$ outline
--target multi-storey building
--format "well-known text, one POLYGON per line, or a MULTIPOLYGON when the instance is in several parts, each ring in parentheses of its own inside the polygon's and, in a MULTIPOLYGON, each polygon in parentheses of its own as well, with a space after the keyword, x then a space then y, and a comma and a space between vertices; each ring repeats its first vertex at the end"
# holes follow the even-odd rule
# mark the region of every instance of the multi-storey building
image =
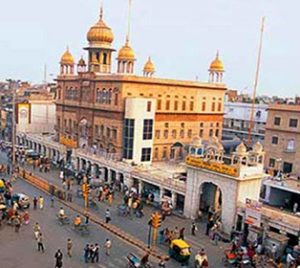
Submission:
MULTIPOLYGON (((223 136, 237 136, 242 139, 248 139, 249 130, 251 114, 252 104, 248 103, 238 102, 225 102, 224 107, 223 136)), ((267 104, 254 104, 253 121, 253 125, 251 133, 251 139, 252 143, 258 141, 263 142, 265 133, 266 122, 267 118, 267 104)))
POLYGON ((266 160, 265 164, 266 168, 285 172, 300 176, 300 151, 296 149, 300 142, 300 105, 276 104, 271 104, 268 109, 268 116, 266 128, 265 141, 266 160))
POLYGON ((81 58, 77 65, 77 73, 75 73, 75 60, 68 49, 61 58, 61 70, 57 80, 58 84, 57 113, 57 128, 60 139, 63 143, 82 148, 92 147, 102 149, 110 153, 116 153, 122 158, 138 164, 159 160, 179 159, 183 157, 186 144, 192 141, 193 137, 199 136, 206 140, 211 136, 221 137, 222 129, 224 96, 226 88, 222 81, 224 68, 218 54, 209 69, 209 82, 203 83, 192 81, 187 81, 164 79, 154 77, 155 68, 150 58, 147 61, 143 70, 143 76, 136 75, 134 71, 136 57, 127 37, 124 46, 119 50, 117 58, 117 70, 114 74, 112 68, 114 50, 112 46, 114 38, 112 30, 106 25, 103 19, 103 12, 101 11, 99 20, 88 32, 87 37, 89 45, 85 49, 88 53, 88 64, 81 58))

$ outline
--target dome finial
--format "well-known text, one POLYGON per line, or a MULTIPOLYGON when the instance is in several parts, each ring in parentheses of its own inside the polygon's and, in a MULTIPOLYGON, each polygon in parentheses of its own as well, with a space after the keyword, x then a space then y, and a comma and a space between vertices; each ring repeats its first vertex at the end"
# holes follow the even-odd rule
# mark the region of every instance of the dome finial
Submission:
POLYGON ((216 59, 219 59, 219 50, 217 50, 216 55, 216 59))
POLYGON ((103 20, 103 2, 101 3, 100 12, 100 20, 103 20))
POLYGON ((129 43, 130 38, 131 24, 131 0, 129 0, 128 5, 128 21, 127 30, 126 43, 129 43))

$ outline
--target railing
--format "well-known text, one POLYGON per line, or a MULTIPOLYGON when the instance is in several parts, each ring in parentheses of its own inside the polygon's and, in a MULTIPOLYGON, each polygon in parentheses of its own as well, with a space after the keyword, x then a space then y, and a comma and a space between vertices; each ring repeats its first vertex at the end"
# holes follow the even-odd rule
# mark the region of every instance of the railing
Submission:
POLYGON ((101 157, 107 160, 117 160, 115 161, 121 160, 122 157, 120 153, 109 153, 105 150, 104 149, 86 148, 85 149, 81 148, 82 149, 77 149, 77 151, 78 153, 88 155, 88 156, 101 157))

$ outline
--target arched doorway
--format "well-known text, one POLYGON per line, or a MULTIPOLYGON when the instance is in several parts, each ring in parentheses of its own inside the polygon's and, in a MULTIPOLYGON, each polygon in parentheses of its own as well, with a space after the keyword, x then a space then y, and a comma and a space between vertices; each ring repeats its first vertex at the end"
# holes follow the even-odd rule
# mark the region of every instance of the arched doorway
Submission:
POLYGON ((179 143, 181 142, 178 142, 174 143, 171 147, 170 155, 170 159, 175 160, 181 160, 183 157, 183 144, 179 143))
POLYGON ((82 118, 79 123, 79 147, 82 148, 87 148, 88 144, 88 122, 86 118, 82 118))
POLYGON ((219 186, 211 182, 205 182, 201 184, 200 189, 200 195, 199 210, 203 213, 210 213, 214 214, 216 218, 217 218, 221 217, 222 211, 222 194, 221 190, 219 186))

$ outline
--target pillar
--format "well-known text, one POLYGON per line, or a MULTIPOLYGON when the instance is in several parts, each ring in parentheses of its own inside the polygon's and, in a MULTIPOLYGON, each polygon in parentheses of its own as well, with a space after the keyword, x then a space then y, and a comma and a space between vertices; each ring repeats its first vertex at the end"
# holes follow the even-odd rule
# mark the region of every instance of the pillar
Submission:
POLYGON ((133 185, 133 179, 130 174, 124 174, 124 183, 128 188, 129 190, 133 185))
POLYGON ((144 183, 141 179, 139 182, 139 187, 138 191, 139 195, 141 195, 144 187, 144 183))
POLYGON ((177 197, 177 193, 173 191, 172 190, 171 202, 172 200, 173 209, 176 209, 177 197))
POLYGON ((216 189, 214 201, 214 210, 217 211, 219 210, 219 203, 220 193, 221 195, 220 190, 218 186, 216 189))
POLYGON ((164 193, 164 188, 160 187, 160 190, 159 197, 161 203, 164 193))

